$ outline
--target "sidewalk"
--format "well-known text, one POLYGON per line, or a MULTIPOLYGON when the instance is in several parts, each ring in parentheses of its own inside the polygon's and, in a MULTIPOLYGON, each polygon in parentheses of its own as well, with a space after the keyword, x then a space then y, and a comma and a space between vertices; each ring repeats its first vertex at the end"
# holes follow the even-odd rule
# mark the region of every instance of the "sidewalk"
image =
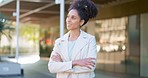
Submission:
MULTIPOLYGON (((48 65, 48 59, 50 58, 41 58, 38 62, 31 64, 23 64, 21 65, 24 70, 24 76, 7 76, 1 77, 0 75, 0 78, 56 78, 55 74, 50 73, 48 70, 47 63, 48 65)), ((134 75, 120 74, 119 73, 117 74, 108 72, 98 71, 99 70, 95 71, 95 76, 96 74, 95 78, 139 78, 141 77, 132 76, 134 75)))
POLYGON ((96 74, 95 78, 141 78, 136 76, 132 75, 122 74, 117 73, 113 73, 101 71, 95 71, 95 76, 96 74))

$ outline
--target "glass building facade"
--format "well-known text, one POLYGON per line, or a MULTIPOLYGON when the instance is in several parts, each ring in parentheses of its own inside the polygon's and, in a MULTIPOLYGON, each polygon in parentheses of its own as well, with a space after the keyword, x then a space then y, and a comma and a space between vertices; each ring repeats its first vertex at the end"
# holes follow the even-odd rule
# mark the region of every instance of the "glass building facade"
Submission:
POLYGON ((91 34, 95 35, 97 42, 97 48, 98 52, 97 59, 97 70, 105 71, 108 72, 126 74, 135 75, 141 77, 148 77, 147 73, 148 65, 147 61, 148 57, 147 58, 148 48, 147 50, 148 40, 147 42, 148 36, 146 35, 148 28, 147 29, 148 21, 148 13, 144 13, 144 14, 133 15, 124 17, 115 18, 103 19, 90 22, 87 27, 87 32, 91 33, 91 34), (91 25, 93 26, 88 26, 91 25))

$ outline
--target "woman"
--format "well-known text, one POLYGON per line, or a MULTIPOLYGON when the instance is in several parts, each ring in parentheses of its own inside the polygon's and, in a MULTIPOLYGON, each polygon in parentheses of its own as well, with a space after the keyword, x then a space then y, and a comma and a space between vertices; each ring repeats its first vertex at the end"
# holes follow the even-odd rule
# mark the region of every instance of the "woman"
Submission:
POLYGON ((90 0, 75 0, 71 5, 68 11, 69 11, 66 19, 67 29, 70 31, 63 36, 64 37, 59 38, 55 41, 55 45, 52 52, 48 65, 48 67, 51 73, 57 73, 57 78, 94 78, 95 76, 94 72, 96 65, 96 55, 97 57, 96 42, 95 37, 81 30, 81 27, 87 23, 90 18, 95 18, 98 12, 96 7, 92 1, 90 0))

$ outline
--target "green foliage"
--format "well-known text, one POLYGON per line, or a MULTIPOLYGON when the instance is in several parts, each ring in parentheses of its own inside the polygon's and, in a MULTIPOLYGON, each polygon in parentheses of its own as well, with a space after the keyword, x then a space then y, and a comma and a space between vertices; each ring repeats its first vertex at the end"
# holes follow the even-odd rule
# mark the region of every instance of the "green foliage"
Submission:
POLYGON ((1 20, 0 23, 0 33, 4 28, 4 24, 1 20))
POLYGON ((35 41, 35 42, 39 40, 39 26, 38 25, 30 24, 24 24, 20 26, 20 36, 22 36, 26 38, 27 40, 31 41, 35 41))
POLYGON ((0 14, 0 32, 2 32, 4 28, 5 23, 7 19, 6 18, 1 12, 0 14))
POLYGON ((7 18, 4 14, 0 13, 0 39, 1 41, 1 36, 4 35, 9 39, 11 39, 11 38, 10 34, 8 34, 4 31, 7 30, 14 30, 14 28, 10 26, 7 26, 7 24, 8 20, 9 22, 8 17, 7 18))

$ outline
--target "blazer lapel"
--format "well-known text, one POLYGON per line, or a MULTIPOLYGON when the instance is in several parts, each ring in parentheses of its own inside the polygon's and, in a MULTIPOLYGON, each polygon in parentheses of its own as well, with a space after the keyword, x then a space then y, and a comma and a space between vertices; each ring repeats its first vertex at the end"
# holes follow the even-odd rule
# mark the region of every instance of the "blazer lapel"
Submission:
MULTIPOLYGON (((68 35, 69 35, 69 32, 66 34, 61 38, 61 42, 59 43, 60 44, 61 52, 60 55, 62 55, 62 57, 65 59, 65 61, 69 61, 70 60, 68 56, 68 35)), ((64 60, 63 60, 64 61, 64 60)))
POLYGON ((76 59, 75 58, 82 48, 88 43, 88 39, 86 33, 85 35, 84 31, 81 30, 81 31, 80 35, 76 41, 76 43, 72 51, 72 59, 76 59))

